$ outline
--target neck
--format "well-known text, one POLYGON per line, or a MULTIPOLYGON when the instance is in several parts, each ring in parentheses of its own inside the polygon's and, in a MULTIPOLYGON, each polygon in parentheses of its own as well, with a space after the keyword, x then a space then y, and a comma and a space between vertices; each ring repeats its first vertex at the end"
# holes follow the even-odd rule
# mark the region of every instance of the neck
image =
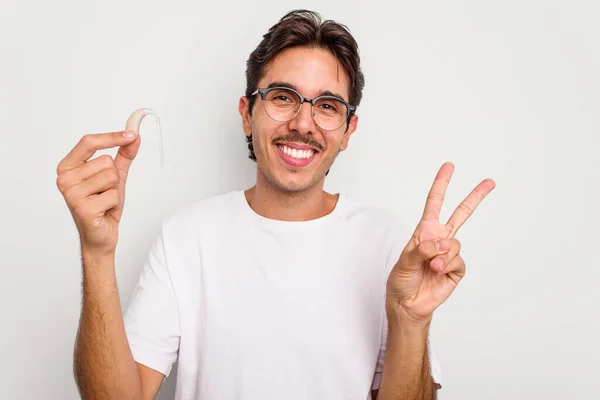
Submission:
POLYGON ((320 218, 332 212, 337 204, 338 197, 323 191, 323 184, 314 187, 300 192, 286 192, 257 178, 256 185, 245 191, 246 200, 252 209, 258 214, 266 218, 284 221, 305 221, 320 218))

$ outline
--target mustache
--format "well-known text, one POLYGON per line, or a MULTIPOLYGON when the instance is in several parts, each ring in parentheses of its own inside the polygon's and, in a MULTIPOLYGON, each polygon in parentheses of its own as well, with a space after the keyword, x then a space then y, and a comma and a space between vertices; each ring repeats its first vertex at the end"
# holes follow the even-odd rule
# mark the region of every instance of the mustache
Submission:
POLYGON ((324 146, 315 140, 311 138, 301 134, 292 132, 292 133, 285 135, 279 136, 273 139, 271 143, 275 145, 278 142, 283 142, 281 141, 290 142, 294 142, 308 145, 314 147, 320 151, 324 151, 324 146))

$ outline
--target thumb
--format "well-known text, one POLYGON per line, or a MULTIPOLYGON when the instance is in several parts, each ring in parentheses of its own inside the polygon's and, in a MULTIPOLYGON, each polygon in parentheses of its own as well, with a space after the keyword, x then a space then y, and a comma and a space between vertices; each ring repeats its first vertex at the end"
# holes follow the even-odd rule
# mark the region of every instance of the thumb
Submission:
POLYGON ((446 239, 434 239, 423 241, 413 248, 405 253, 404 256, 405 260, 402 264, 408 267, 421 267, 423 263, 428 261, 439 255, 447 253, 451 247, 450 241, 446 239))
POLYGON ((124 145, 120 147, 114 160, 116 165, 119 170, 127 174, 131 165, 137 154, 140 147, 141 141, 141 137, 134 131, 132 131, 136 137, 137 136, 135 140, 128 144, 124 145))

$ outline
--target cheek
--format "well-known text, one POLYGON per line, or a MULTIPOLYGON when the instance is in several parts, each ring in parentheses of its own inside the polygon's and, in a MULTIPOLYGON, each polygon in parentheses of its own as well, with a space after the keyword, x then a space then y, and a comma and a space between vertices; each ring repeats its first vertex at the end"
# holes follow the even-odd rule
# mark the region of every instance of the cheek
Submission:
POLYGON ((336 152, 345 150, 348 144, 348 140, 347 135, 344 135, 342 131, 341 133, 337 134, 340 136, 336 136, 335 140, 331 139, 328 144, 331 148, 333 148, 336 152))
POLYGON ((256 116, 258 117, 253 118, 251 123, 252 129, 252 134, 255 151, 261 152, 262 153, 267 151, 272 137, 272 133, 274 129, 268 121, 264 120, 261 116, 256 116))
POLYGON ((252 127, 253 137, 259 137, 259 142, 266 147, 271 144, 272 139, 289 134, 290 131, 285 123, 282 123, 274 121, 269 117, 264 115, 258 115, 252 119, 252 127))

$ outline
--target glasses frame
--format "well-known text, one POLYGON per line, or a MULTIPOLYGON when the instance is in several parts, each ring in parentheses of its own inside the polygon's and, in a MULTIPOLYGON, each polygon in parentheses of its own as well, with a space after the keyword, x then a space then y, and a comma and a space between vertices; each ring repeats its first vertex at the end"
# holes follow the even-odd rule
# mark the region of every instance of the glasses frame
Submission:
POLYGON ((250 96, 254 96, 259 93, 263 101, 263 107, 268 116, 275 121, 280 122, 288 122, 296 118, 305 102, 311 103, 311 116, 315 124, 324 131, 333 131, 338 129, 344 125, 344 123, 333 129, 323 129, 314 119, 314 107, 317 102, 322 99, 331 99, 339 101, 346 105, 347 110, 346 125, 346 130, 350 124, 350 119, 354 114, 357 108, 356 106, 351 105, 344 100, 336 96, 326 95, 319 96, 315 98, 310 98, 302 96, 298 91, 288 87, 278 86, 279 87, 263 88, 257 88, 250 96), (270 116, 266 109, 264 101, 268 93, 273 90, 282 90, 282 89, 291 91, 297 95, 300 99, 300 106, 293 117, 285 121, 279 121, 270 116))

